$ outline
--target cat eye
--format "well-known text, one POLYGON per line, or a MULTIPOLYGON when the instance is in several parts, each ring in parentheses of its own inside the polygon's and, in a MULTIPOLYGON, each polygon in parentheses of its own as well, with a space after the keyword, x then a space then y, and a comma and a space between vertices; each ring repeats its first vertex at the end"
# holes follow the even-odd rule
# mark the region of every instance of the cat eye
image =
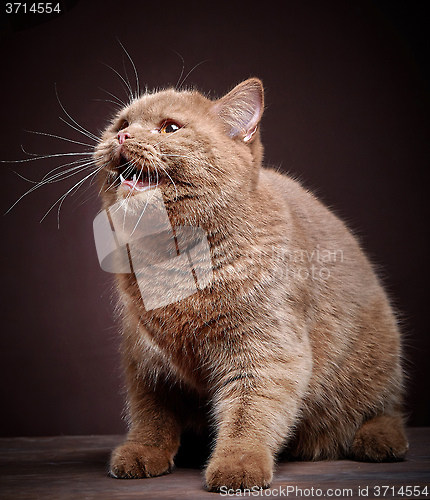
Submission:
POLYGON ((121 130, 122 130, 128 127, 129 125, 128 121, 126 120, 124 120, 121 124, 119 128, 118 127, 118 131, 121 130))
POLYGON ((181 126, 172 120, 167 120, 160 126, 159 131, 161 133, 171 133, 175 132, 181 128, 181 126))

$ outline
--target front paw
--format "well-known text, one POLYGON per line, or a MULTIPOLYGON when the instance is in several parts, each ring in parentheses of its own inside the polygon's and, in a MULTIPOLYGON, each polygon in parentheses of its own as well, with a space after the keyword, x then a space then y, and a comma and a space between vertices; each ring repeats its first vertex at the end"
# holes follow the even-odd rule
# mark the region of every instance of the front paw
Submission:
POLYGON ((270 453, 265 451, 256 451, 234 450, 235 451, 225 452, 220 455, 215 454, 210 461, 206 470, 206 486, 209 491, 220 491, 222 487, 229 489, 251 489, 252 487, 265 488, 269 486, 273 476, 273 459, 270 453))
POLYGON ((173 457, 165 450, 153 446, 149 446, 133 442, 126 442, 114 450, 111 457, 110 466, 110 474, 116 478, 137 478, 150 477, 162 475, 171 471, 173 467, 173 457))

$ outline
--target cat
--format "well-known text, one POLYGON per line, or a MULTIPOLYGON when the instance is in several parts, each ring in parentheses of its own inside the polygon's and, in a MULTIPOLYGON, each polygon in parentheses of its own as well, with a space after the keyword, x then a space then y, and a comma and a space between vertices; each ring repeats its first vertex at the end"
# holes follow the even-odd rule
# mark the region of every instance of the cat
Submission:
POLYGON ((100 171, 100 190, 104 210, 121 203, 140 214, 145 209, 145 194, 153 188, 159 189, 172 227, 197 227, 207 236, 213 272, 211 283, 185 298, 147 311, 134 272, 116 274, 122 322, 122 355, 126 378, 129 431, 125 442, 111 453, 110 474, 117 478, 136 478, 156 476, 171 472, 184 430, 212 428, 215 436, 212 453, 205 468, 205 488, 217 492, 223 487, 238 489, 269 486, 272 480, 275 461, 281 452, 291 459, 317 460, 346 458, 374 462, 403 460, 408 448, 401 405, 404 389, 401 337, 396 318, 377 276, 358 243, 345 224, 294 179, 262 164, 263 149, 260 137, 260 123, 264 106, 264 90, 260 79, 250 78, 219 99, 210 99, 195 90, 167 89, 139 96, 117 114, 103 134, 93 156, 100 171))

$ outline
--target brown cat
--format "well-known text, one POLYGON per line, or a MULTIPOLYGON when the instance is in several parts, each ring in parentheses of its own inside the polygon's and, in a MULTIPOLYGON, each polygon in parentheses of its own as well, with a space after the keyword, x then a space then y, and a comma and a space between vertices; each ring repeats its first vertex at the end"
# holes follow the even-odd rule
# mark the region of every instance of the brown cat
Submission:
POLYGON ((105 209, 119 204, 142 214, 152 187, 160 191, 172 228, 191 226, 203 230, 209 244, 212 272, 210 283, 181 300, 146 310, 136 272, 117 274, 123 322, 123 357, 126 374, 130 428, 126 441, 112 453, 110 473, 119 479, 157 476, 171 471, 184 429, 214 427, 216 439, 205 473, 207 489, 267 487, 272 481, 274 462, 279 452, 285 450, 288 456, 309 460, 344 458, 367 461, 395 461, 404 459, 408 446, 404 431, 401 406, 403 382, 400 336, 397 323, 381 284, 353 235, 337 217, 291 178, 261 166, 263 152, 258 128, 263 110, 263 88, 260 80, 253 78, 241 83, 220 100, 211 100, 196 91, 167 90, 141 96, 120 112, 103 134, 94 156, 102 172, 102 196, 105 209))

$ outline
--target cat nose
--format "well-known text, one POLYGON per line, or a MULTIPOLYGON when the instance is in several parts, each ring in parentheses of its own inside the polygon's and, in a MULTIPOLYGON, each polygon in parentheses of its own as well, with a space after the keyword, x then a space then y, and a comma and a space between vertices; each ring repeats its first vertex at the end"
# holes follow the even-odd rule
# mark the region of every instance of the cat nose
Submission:
POLYGON ((123 144, 127 138, 131 138, 131 136, 129 132, 119 132, 117 136, 117 138, 119 142, 119 144, 123 144))

